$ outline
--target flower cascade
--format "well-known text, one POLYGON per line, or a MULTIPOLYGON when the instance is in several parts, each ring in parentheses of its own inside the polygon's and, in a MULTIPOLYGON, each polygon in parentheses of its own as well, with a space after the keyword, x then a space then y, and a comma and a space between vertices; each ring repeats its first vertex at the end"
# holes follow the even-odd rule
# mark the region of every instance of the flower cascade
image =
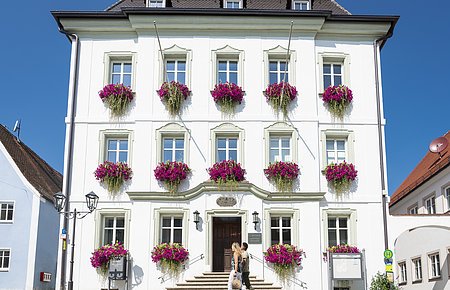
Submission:
POLYGON ((275 183, 275 185, 278 190, 283 192, 292 190, 293 184, 298 177, 299 173, 299 168, 296 163, 290 162, 277 161, 277 162, 269 164, 268 168, 264 169, 264 173, 267 178, 271 181, 275 183))
POLYGON ((221 109, 227 113, 233 113, 236 105, 241 103, 243 100, 244 93, 241 87, 233 83, 224 83, 216 84, 214 89, 211 94, 215 102, 220 105, 221 109))
POLYGON ((189 256, 189 252, 181 244, 175 243, 170 244, 166 243, 163 243, 156 245, 151 253, 152 261, 159 264, 163 273, 167 273, 173 276, 177 277, 180 273, 181 267, 187 260, 189 256))
POLYGON ((227 184, 235 185, 239 182, 244 181, 245 179, 246 170, 242 168, 240 164, 233 160, 223 160, 223 161, 215 163, 211 168, 207 169, 211 180, 220 185, 227 184))
POLYGON ((346 86, 341 85, 337 86, 331 86, 326 89, 323 94, 322 98, 324 102, 328 107, 331 113, 337 117, 343 118, 346 109, 351 103, 353 99, 353 95, 351 90, 346 86))
POLYGON ((344 161, 341 163, 336 164, 332 163, 326 167, 323 171, 325 175, 327 180, 333 187, 337 193, 342 193, 348 191, 352 182, 357 178, 357 171, 352 163, 348 163, 344 161))
POLYGON ((345 244, 342 244, 334 246, 328 248, 327 251, 331 253, 360 253, 360 250, 355 246, 353 246, 345 244))
POLYGON ((128 163, 120 162, 114 163, 109 161, 105 161, 104 163, 98 165, 98 166, 94 173, 96 179, 103 183, 107 184, 107 188, 110 193, 117 193, 120 189, 125 181, 131 180, 133 173, 131 169, 127 164, 128 163))
POLYGON ((295 86, 292 86, 288 83, 283 81, 279 83, 274 83, 269 85, 264 92, 267 102, 270 102, 275 111, 281 110, 285 116, 287 115, 288 107, 291 102, 296 98, 297 94, 297 90, 295 86))
POLYGON ((159 163, 154 171, 154 175, 157 180, 163 182, 166 188, 171 194, 176 192, 181 181, 187 178, 187 176, 191 171, 187 164, 182 162, 170 161, 164 162, 159 163))
POLYGON ((175 116, 180 112, 182 104, 186 100, 190 93, 189 89, 186 85, 179 82, 172 81, 170 82, 164 82, 158 91, 158 94, 162 102, 165 103, 166 107, 168 110, 170 115, 175 116))
POLYGON ((124 114, 128 108, 130 103, 134 97, 131 88, 126 86, 122 84, 107 84, 100 92, 99 90, 99 95, 101 99, 110 109, 113 116, 120 116, 124 114))
POLYGON ((92 266, 98 270, 100 274, 106 274, 108 270, 109 263, 112 259, 122 257, 128 255, 128 250, 125 249, 122 243, 116 242, 115 244, 111 244, 105 245, 95 250, 92 254, 90 260, 92 266))
POLYGON ((275 244, 270 247, 264 253, 264 257, 265 261, 269 263, 274 269, 280 281, 285 282, 291 277, 295 275, 295 271, 301 264, 302 260, 305 255, 302 249, 298 249, 294 246, 289 244, 275 244))

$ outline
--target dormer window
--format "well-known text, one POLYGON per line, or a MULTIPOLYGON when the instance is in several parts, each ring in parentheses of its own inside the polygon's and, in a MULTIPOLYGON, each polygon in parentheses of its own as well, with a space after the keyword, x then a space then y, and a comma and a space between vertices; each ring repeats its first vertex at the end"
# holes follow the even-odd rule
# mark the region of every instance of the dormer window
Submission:
POLYGON ((301 1, 293 0, 292 5, 292 9, 295 10, 302 10, 300 11, 306 10, 310 10, 310 2, 308 1, 301 1))
POLYGON ((239 0, 224 0, 224 8, 231 9, 241 9, 242 7, 242 0, 238 1, 239 0))
POLYGON ((148 6, 151 8, 164 8, 165 6, 165 0, 149 0, 148 2, 148 6))

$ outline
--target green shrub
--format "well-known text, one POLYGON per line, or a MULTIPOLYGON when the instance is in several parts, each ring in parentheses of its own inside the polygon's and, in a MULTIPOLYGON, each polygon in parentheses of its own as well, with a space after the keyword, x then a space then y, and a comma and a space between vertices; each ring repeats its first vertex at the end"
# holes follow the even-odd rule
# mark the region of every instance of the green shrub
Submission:
POLYGON ((372 279, 370 287, 370 290, 398 290, 398 287, 388 281, 387 276, 385 273, 382 273, 378 272, 372 279))

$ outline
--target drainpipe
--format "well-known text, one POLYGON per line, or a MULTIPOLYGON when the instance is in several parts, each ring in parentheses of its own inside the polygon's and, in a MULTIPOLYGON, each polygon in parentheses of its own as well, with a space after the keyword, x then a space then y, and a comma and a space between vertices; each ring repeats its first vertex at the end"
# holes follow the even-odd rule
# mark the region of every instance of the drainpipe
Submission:
POLYGON ((393 29, 395 24, 391 24, 391 27, 386 35, 374 41, 373 45, 374 49, 375 78, 376 93, 377 111, 377 120, 378 138, 378 142, 380 161, 381 184, 382 186, 382 205, 383 215, 384 237, 384 245, 387 250, 389 246, 388 241, 387 216, 387 211, 386 207, 387 201, 387 197, 385 181, 385 166, 383 146, 383 137, 381 109, 380 85, 379 68, 379 54, 381 49, 384 45, 386 40, 393 35, 393 29))
MULTIPOLYGON (((67 36, 72 45, 71 53, 70 74, 68 101, 68 113, 69 125, 67 129, 66 136, 64 164, 63 187, 62 194, 66 196, 66 202, 64 210, 66 212, 70 211, 70 192, 72 176, 72 169, 74 129, 75 110, 78 76, 79 50, 79 38, 77 34, 67 32, 62 26, 58 18, 57 20, 59 31, 67 36)), ((66 278, 67 256, 67 249, 62 249, 61 257, 60 282, 60 289, 65 290, 66 286, 65 284, 66 278)), ((68 230, 69 220, 67 216, 63 214, 63 228, 68 230)))

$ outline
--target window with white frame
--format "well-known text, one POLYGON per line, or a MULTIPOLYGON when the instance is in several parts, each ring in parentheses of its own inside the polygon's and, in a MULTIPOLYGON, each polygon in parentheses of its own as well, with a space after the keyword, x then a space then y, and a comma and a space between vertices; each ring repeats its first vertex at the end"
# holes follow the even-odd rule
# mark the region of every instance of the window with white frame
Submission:
POLYGON ((158 152, 157 157, 157 162, 176 161, 180 162, 189 163, 189 136, 188 132, 186 128, 176 123, 169 123, 160 128, 156 129, 156 152, 158 152))
POLYGON ((450 210, 450 187, 447 187, 445 190, 445 194, 447 202, 447 210, 450 210))
POLYGON ((422 268, 421 257, 412 259, 413 273, 414 273, 413 277, 413 281, 421 281, 422 279, 422 268))
POLYGON ((336 86, 341 84, 343 85, 350 86, 350 67, 351 63, 349 54, 337 52, 318 52, 318 67, 320 75, 319 82, 319 92, 322 93, 326 90, 325 89, 332 85, 336 86))
POLYGON ((185 146, 184 141, 184 136, 180 136, 176 137, 163 137, 163 159, 162 157, 163 162, 169 161, 173 161, 184 162, 184 150, 185 146))
POLYGON ((183 238, 183 217, 181 216, 161 216, 161 223, 160 242, 163 243, 178 243, 182 244, 183 238))
POLYGON ((278 83, 283 82, 281 81, 289 82, 289 61, 287 64, 285 59, 283 59, 272 57, 273 58, 269 58, 269 84, 278 83))
POLYGON ((428 254, 429 259, 430 271, 430 279, 437 278, 439 278, 441 275, 440 262, 440 258, 439 253, 428 254))
POLYGON ((418 214, 418 205, 416 204, 414 205, 408 209, 408 214, 414 215, 418 214))
POLYGON ((166 81, 175 81, 184 84, 186 84, 186 60, 184 59, 167 59, 169 60, 165 60, 165 75, 166 81))
POLYGON ((238 79, 238 60, 236 59, 230 59, 218 58, 217 65, 217 83, 224 83, 228 82, 230 83, 239 84, 238 79))
POLYGON ((104 245, 119 242, 123 244, 125 241, 125 216, 123 215, 109 216, 105 215, 107 216, 103 216, 103 229, 102 244, 104 245))
POLYGON ((233 160, 239 162, 238 159, 238 137, 236 136, 219 136, 217 137, 216 146, 217 144, 216 150, 217 154, 216 155, 216 162, 219 162, 225 160, 233 160))
POLYGON ((11 250, 9 249, 0 249, 0 271, 8 271, 10 266, 11 250))
POLYGON ((161 8, 165 7, 165 1, 163 0, 149 0, 148 2, 148 6, 152 8, 161 8))
POLYGON ((328 245, 329 247, 338 245, 343 244, 348 244, 349 242, 349 218, 347 217, 342 216, 338 217, 329 216, 328 219, 328 245))
POLYGON ((121 138, 115 137, 109 137, 106 141, 107 146, 106 151, 106 160, 112 162, 128 162, 128 137, 121 138))
POLYGON ((400 262, 399 264, 398 262, 399 274, 399 283, 402 284, 406 284, 407 282, 407 273, 406 262, 400 262))
POLYGON ((224 8, 231 9, 237 9, 242 8, 242 1, 236 0, 224 0, 224 8))
POLYGON ((292 232, 291 221, 292 217, 290 216, 271 216, 271 245, 276 244, 291 244, 292 240, 292 232))
POLYGON ((272 134, 270 135, 269 150, 269 162, 272 163, 279 161, 288 162, 292 161, 291 144, 291 136, 287 136, 272 134))
POLYGON ((14 202, 0 202, 0 222, 11 222, 13 221, 14 207, 14 202))
POLYGON ((428 214, 436 214, 436 211, 435 198, 433 195, 425 200, 425 206, 428 214))
POLYGON ((295 10, 310 10, 310 5, 309 1, 303 1, 293 0, 292 5, 292 9, 295 10))
POLYGON ((130 61, 121 61, 117 60, 111 62, 111 71, 110 82, 114 84, 123 84, 126 86, 131 87, 132 85, 132 62, 130 61))
POLYGON ((343 73, 342 66, 344 66, 340 63, 324 63, 323 66, 323 79, 324 89, 328 88, 330 86, 337 86, 343 84, 343 73))
POLYGON ((347 143, 346 139, 331 139, 331 138, 326 140, 326 156, 327 164, 335 163, 334 164, 340 163, 346 160, 347 159, 347 155, 346 144, 347 143))

